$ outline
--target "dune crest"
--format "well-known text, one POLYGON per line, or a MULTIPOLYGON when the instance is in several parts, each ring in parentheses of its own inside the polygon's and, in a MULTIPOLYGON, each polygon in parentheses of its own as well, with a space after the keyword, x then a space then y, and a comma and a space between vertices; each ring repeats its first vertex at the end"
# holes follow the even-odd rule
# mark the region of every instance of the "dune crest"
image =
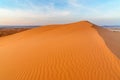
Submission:
POLYGON ((118 58, 112 53, 106 45, 104 41, 97 31, 93 26, 93 24, 87 21, 81 21, 83 22, 71 23, 73 24, 58 25, 54 25, 46 26, 29 30, 19 33, 5 37, 1 38, 0 41, 0 80, 120 80, 120 62, 118 58))

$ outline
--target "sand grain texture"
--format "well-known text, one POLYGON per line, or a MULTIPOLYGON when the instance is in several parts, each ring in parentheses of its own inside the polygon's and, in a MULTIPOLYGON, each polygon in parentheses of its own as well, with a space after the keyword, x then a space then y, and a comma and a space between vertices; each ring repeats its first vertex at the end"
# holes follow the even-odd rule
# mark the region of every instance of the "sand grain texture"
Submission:
POLYGON ((120 62, 118 58, 111 52, 100 35, 98 34, 97 30, 93 28, 91 23, 84 21, 76 23, 63 25, 56 25, 46 26, 39 28, 32 29, 27 31, 4 37, 0 38, 0 80, 120 80, 120 62))

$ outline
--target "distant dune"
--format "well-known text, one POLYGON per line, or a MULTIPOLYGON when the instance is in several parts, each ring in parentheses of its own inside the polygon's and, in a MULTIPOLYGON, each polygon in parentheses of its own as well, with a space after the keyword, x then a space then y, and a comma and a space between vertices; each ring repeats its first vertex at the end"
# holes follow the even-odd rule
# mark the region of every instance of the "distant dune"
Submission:
POLYGON ((80 22, 62 25, 53 25, 40 27, 29 30, 15 34, 0 38, 0 80, 120 80, 120 60, 108 46, 105 41, 105 36, 103 37, 101 33, 105 31, 100 32, 99 29, 96 29, 97 26, 87 21, 82 21, 80 22))
POLYGON ((13 34, 24 31, 29 29, 31 28, 0 28, 0 37, 1 37, 13 34))

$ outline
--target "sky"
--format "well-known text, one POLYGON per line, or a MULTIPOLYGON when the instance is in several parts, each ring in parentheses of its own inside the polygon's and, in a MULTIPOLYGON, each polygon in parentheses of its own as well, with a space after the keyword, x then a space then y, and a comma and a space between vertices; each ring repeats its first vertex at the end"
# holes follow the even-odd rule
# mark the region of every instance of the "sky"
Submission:
POLYGON ((120 25, 120 0, 0 0, 0 25, 40 25, 57 24, 63 24, 68 23, 75 22, 83 20, 87 20, 99 25, 120 25))

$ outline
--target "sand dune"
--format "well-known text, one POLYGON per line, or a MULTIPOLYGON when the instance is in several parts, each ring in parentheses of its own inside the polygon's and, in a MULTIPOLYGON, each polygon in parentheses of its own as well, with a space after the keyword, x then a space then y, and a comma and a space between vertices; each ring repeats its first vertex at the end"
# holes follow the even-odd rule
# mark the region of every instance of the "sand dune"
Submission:
POLYGON ((30 29, 28 28, 0 28, 0 37, 1 37, 13 34, 24 31, 30 29))
POLYGON ((117 32, 114 31, 114 32, 104 28, 98 27, 96 27, 96 28, 100 35, 104 40, 111 51, 119 58, 120 58, 120 43, 119 45, 120 41, 120 32, 115 31, 117 32))
POLYGON ((8 36, 0 38, 0 80, 120 80, 120 61, 111 51, 107 46, 102 38, 92 24, 86 21, 83 21, 75 23, 62 25, 54 25, 46 26, 29 30, 23 32, 8 36))

